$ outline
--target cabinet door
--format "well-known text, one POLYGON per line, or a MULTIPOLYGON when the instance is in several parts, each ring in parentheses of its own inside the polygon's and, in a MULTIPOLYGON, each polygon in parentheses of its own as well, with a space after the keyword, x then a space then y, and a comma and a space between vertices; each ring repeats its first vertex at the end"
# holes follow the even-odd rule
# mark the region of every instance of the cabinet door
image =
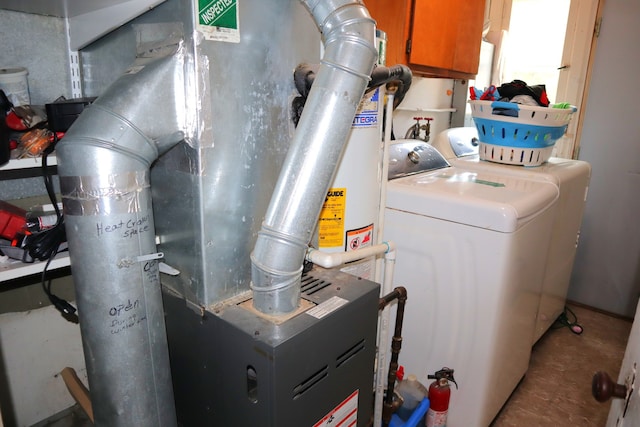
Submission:
POLYGON ((412 8, 412 0, 364 0, 364 3, 373 19, 375 19, 377 28, 385 32, 387 36, 386 66, 392 66, 398 64, 408 65, 406 44, 409 38, 410 15, 412 8))
POLYGON ((410 34, 411 42, 411 49, 409 55, 409 66, 420 72, 438 75, 447 74, 452 77, 469 77, 477 74, 484 16, 484 10, 485 0, 414 0, 410 34))

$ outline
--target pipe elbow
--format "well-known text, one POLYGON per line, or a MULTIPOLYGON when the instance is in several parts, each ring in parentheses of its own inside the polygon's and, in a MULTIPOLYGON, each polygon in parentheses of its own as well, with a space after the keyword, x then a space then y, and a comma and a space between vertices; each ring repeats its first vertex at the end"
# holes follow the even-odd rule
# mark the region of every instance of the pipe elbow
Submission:
POLYGON ((394 290, 397 294, 400 301, 406 301, 407 297, 407 292, 406 288, 402 286, 399 286, 394 289, 394 290))
POLYGON ((375 44, 375 35, 376 23, 364 5, 356 0, 333 0, 323 1, 301 0, 313 17, 324 39, 325 53, 322 61, 325 65, 334 66, 348 72, 359 76, 368 82, 377 58, 378 53, 375 44))
POLYGON ((357 0, 300 0, 313 17, 323 36, 325 50, 314 86, 310 93, 273 195, 252 255, 252 286, 254 298, 254 307, 261 312, 273 314, 291 312, 297 305, 300 293, 300 276, 310 235, 315 227, 330 180, 334 173, 338 158, 346 143, 356 109, 363 96, 377 57, 377 50, 375 46, 375 23, 362 3, 357 0), (328 155, 318 159, 307 155, 309 150, 317 151, 324 150, 328 155), (332 123, 332 129, 329 133, 323 123, 332 123), (303 207, 299 201, 304 197, 306 202, 303 207))

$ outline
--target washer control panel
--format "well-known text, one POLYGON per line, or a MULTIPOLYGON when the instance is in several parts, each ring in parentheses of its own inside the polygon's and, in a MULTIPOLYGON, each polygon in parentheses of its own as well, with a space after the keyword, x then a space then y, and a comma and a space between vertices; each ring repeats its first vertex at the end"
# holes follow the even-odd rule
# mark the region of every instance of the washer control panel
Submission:
POLYGON ((390 180, 414 174, 436 170, 450 166, 446 159, 433 146, 420 140, 408 139, 394 141, 390 146, 389 151, 389 164, 388 179, 390 180))

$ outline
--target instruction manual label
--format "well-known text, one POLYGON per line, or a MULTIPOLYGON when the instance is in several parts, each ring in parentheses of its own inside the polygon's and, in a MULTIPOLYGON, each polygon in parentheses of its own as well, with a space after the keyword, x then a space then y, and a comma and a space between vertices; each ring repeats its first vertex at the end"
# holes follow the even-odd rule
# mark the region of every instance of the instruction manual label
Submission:
POLYGON ((320 248, 339 247, 343 247, 344 243, 345 216, 347 188, 331 188, 327 193, 319 218, 318 233, 318 244, 320 248))
POLYGON ((239 13, 238 0, 198 0, 197 30, 202 33, 205 39, 209 40, 240 43, 239 22, 239 13))

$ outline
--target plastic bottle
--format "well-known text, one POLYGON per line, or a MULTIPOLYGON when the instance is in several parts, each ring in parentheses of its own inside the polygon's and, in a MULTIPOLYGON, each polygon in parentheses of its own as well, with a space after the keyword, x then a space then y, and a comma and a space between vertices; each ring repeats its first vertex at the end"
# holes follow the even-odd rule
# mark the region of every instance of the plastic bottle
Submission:
POLYGON ((396 392, 402 397, 404 402, 402 406, 397 409, 397 415, 404 421, 408 420, 415 409, 428 394, 428 389, 421 383, 417 379, 416 375, 410 374, 397 385, 396 392))

